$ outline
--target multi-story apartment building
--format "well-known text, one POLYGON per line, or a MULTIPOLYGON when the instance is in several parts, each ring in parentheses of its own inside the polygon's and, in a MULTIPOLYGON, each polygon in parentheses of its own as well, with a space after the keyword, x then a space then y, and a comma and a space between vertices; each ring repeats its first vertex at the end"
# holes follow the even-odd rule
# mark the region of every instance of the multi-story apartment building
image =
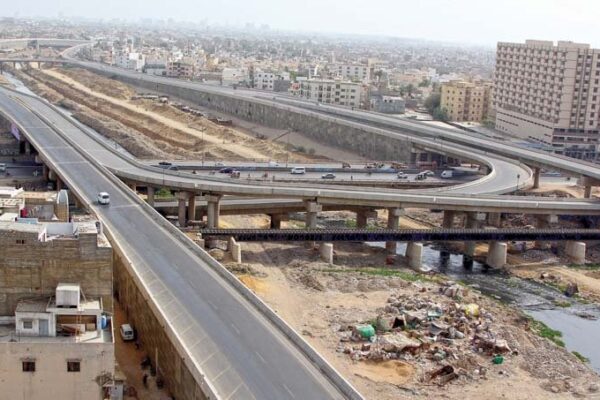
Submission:
POLYGON ((371 69, 368 65, 352 64, 341 64, 333 67, 333 72, 339 77, 345 80, 360 81, 366 83, 370 81, 371 69))
POLYGON ((259 70, 254 73, 253 77, 252 86, 257 89, 264 90, 273 90, 274 86, 274 82, 277 78, 276 79, 276 74, 269 72, 264 72, 259 70))
POLYGON ((452 81, 442 85, 440 106, 445 112, 451 121, 460 122, 481 122, 487 117, 490 101, 491 83, 487 82, 476 82, 452 81))
POLYGON ((193 79, 196 70, 194 61, 190 58, 184 57, 178 60, 167 62, 166 69, 166 75, 170 77, 174 77, 188 79, 193 79))
POLYGON ((357 83, 334 80, 309 79, 299 82, 299 87, 291 93, 306 99, 312 100, 320 103, 335 104, 349 107, 360 108, 365 108, 368 90, 364 85, 357 83))
POLYGON ((501 131, 540 142, 553 147, 556 153, 584 159, 595 159, 598 152, 600 127, 600 49, 591 49, 589 45, 563 41, 558 42, 527 40, 524 44, 516 43, 498 43, 494 94, 493 100, 496 113, 496 128, 501 131))

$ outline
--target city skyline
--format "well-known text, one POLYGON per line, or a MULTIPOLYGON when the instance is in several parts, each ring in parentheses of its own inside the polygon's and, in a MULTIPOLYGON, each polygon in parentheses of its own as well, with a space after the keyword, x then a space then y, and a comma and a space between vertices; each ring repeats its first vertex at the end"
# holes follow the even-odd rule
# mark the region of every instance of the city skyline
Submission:
POLYGON ((79 2, 74 0, 31 1, 4 5, 0 15, 7 17, 81 17, 110 20, 117 19, 132 21, 148 18, 164 20, 171 18, 175 20, 224 26, 243 27, 249 23, 259 27, 265 24, 274 30, 370 35, 400 37, 494 46, 499 41, 522 41, 530 39, 567 40, 589 43, 600 48, 600 37, 594 37, 589 34, 594 31, 594 16, 600 12, 600 4, 589 0, 577 0, 569 2, 558 0, 530 0, 526 1, 510 0, 491 4, 474 0, 449 1, 445 0, 425 0, 416 4, 403 1, 381 1, 376 9, 366 3, 352 0, 343 3, 333 0, 309 0, 301 7, 296 3, 284 1, 261 0, 252 2, 251 6, 240 0, 227 0, 218 4, 203 1, 179 0, 175 6, 162 3, 155 0, 122 2, 116 0, 79 2), (573 16, 574 8, 587 11, 573 16))

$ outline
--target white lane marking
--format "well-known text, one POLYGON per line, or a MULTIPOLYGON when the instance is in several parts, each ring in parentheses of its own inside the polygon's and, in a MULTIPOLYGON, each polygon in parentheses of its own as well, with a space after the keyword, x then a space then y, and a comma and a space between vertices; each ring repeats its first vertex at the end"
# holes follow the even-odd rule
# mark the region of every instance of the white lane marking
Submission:
POLYGON ((135 204, 131 204, 129 205, 125 205, 113 206, 109 206, 108 210, 109 209, 111 210, 116 209, 121 209, 132 208, 136 208, 140 206, 135 204))
POLYGON ((261 354, 256 351, 255 352, 255 353, 260 360, 265 364, 267 364, 266 360, 261 356, 261 354))
POLYGON ((225 400, 227 400, 231 399, 234 395, 244 384, 242 383, 240 383, 227 397, 225 400))
POLYGON ((240 331, 232 321, 230 324, 234 330, 238 335, 238 337, 241 333, 240 331))
POLYGON ((292 392, 288 387, 287 385, 283 384, 282 385, 287 392, 289 393, 292 398, 295 398, 295 396, 292 392))
POLYGON ((211 301, 212 300, 207 300, 207 301, 212 308, 216 310, 218 310, 218 306, 211 301))
POLYGON ((230 369, 229 365, 228 367, 224 369, 211 379, 213 381, 215 381, 219 379, 219 377, 220 377, 226 372, 230 369))
POLYGON ((55 164, 63 165, 80 164, 89 164, 89 162, 87 161, 66 161, 62 162, 58 162, 55 164))

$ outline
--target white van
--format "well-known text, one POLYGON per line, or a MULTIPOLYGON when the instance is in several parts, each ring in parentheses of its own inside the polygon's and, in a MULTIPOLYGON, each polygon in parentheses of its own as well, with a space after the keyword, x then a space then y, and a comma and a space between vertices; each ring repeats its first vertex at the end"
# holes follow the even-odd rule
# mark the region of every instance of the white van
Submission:
POLYGON ((4 163, 0 163, 0 172, 5 172, 7 167, 8 166, 4 163))
POLYGON ((306 172, 306 168, 304 167, 295 167, 291 169, 291 174, 305 174, 306 172))
POLYGON ((441 173, 440 177, 443 179, 449 179, 453 177, 453 170, 445 170, 441 173))
POLYGON ((124 342, 125 341, 131 341, 135 339, 134 334, 134 332, 130 324, 124 324, 120 326, 120 334, 124 342))

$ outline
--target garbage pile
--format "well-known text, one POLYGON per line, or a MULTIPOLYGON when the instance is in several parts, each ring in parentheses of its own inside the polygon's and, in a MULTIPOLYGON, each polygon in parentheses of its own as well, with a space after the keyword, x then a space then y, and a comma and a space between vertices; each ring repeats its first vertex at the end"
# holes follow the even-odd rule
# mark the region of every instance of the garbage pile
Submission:
POLYGON ((459 376, 450 364, 456 363, 463 358, 476 354, 488 357, 494 364, 502 364, 504 355, 514 352, 500 334, 499 327, 494 326, 494 317, 475 303, 462 302, 468 293, 468 289, 450 281, 440 287, 443 301, 434 301, 432 296, 425 294, 417 297, 409 294, 393 295, 387 299, 387 303, 376 318, 368 323, 349 326, 340 330, 340 343, 337 351, 347 354, 355 361, 368 360, 377 361, 390 360, 417 361, 422 364, 448 364, 431 373, 430 379, 439 378, 441 383, 445 383, 459 376))

